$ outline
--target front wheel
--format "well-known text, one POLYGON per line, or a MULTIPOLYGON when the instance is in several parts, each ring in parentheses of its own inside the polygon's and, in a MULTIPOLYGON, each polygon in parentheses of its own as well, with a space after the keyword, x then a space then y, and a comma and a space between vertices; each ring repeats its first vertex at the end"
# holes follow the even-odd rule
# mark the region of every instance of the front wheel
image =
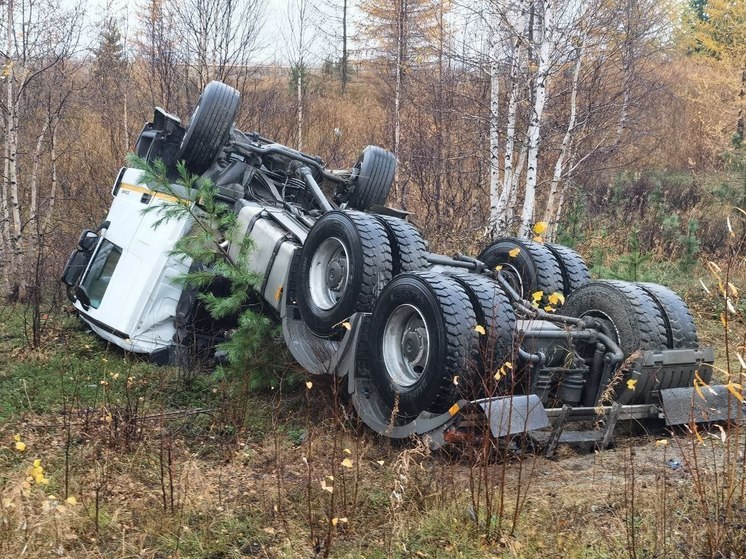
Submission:
POLYGON ((199 99, 182 140, 177 159, 184 160, 188 169, 195 174, 203 174, 217 158, 228 138, 238 109, 240 95, 237 90, 221 82, 213 81, 206 86, 199 99))

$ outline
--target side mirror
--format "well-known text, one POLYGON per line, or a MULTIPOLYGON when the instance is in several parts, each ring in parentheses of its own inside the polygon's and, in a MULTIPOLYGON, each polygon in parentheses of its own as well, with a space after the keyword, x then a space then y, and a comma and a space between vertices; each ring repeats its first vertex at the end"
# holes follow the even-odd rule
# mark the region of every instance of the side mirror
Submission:
POLYGON ((88 229, 83 231, 78 240, 78 245, 81 250, 85 252, 92 252, 95 248, 97 244, 99 238, 98 234, 91 230, 88 229))
POLYGON ((81 304, 86 311, 90 308, 90 298, 85 288, 79 285, 75 290, 75 296, 81 304))

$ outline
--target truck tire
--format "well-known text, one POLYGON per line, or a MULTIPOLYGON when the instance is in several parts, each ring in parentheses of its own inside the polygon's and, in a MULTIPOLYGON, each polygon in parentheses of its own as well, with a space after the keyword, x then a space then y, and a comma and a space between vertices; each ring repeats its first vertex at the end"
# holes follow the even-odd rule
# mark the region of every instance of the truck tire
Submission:
POLYGON ((542 291, 546 296, 556 292, 563 292, 564 285, 562 273, 557 260, 547 247, 539 243, 525 239, 511 238, 502 238, 493 242, 482 251, 478 258, 490 268, 494 270, 496 266, 502 266, 503 275, 522 298, 527 299, 535 292, 542 291), (509 254, 516 249, 520 250, 514 257, 509 254))
POLYGON ((560 244, 546 244, 545 246, 552 252, 557 260, 560 267, 563 279, 563 294, 566 296, 591 281, 590 273, 586 264, 583 259, 575 250, 560 244))
POLYGON ((351 208, 363 211, 374 205, 384 205, 386 201, 395 177, 396 159, 394 155, 380 147, 371 145, 364 149, 357 162, 353 172, 357 174, 353 179, 348 205, 351 208))
POLYGON ((500 285, 483 275, 455 272, 445 272, 465 288, 474 309, 478 325, 484 328, 486 334, 480 335, 480 354, 478 364, 481 372, 491 376, 507 361, 512 361, 516 317, 512 304, 500 285))
POLYGON ((427 250, 426 244, 419 232, 410 222, 392 216, 376 215, 386 229, 392 251, 394 277, 402 272, 423 270, 427 268, 429 264, 426 258, 427 250))
MULTIPOLYGON (((589 283, 570 294, 563 307, 562 314, 573 317, 593 317, 606 327, 607 333, 619 346, 626 359, 633 355, 637 350, 652 350, 665 349, 667 345, 667 337, 664 319, 654 299, 642 288, 632 283, 614 280, 597 280, 589 283)), ((645 378, 634 376, 637 372, 631 371, 616 385, 614 399, 622 404, 637 403, 649 403, 653 401, 652 393, 657 381, 655 375, 645 375, 645 378), (626 383, 630 380, 643 381, 632 384, 632 388, 626 383)), ((582 355, 593 351, 580 341, 578 351, 582 355)))
POLYGON ((298 307, 304 323, 317 336, 326 337, 338 332, 342 322, 356 312, 372 310, 379 291, 392 279, 392 253, 387 233, 382 223, 373 216, 353 211, 332 211, 321 217, 310 230, 301 254, 298 301, 298 307))
POLYGON ((183 160, 190 172, 201 175, 210 167, 220 153, 229 136, 238 108, 240 95, 237 90, 221 82, 213 81, 206 86, 199 99, 182 140, 177 159, 183 160))
POLYGON ((667 348, 674 349, 690 348, 695 349, 699 347, 698 337, 694 320, 686 304, 680 296, 665 286, 652 283, 638 283, 638 285, 654 299, 664 319, 667 333, 667 348))
POLYGON ((460 379, 465 379, 474 368, 474 360, 478 341, 475 327, 477 319, 466 289, 455 279, 429 272, 406 272, 396 277, 381 293, 372 315, 370 330, 370 377, 384 404, 397 419, 414 418, 422 412, 443 413, 458 400, 460 379))

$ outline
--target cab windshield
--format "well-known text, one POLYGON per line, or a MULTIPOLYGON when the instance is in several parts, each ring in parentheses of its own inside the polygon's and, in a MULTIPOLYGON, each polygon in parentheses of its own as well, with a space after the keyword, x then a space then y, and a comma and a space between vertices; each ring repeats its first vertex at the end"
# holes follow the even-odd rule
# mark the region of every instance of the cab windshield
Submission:
POLYGON ((100 305, 115 269, 122 253, 121 249, 106 239, 102 239, 99 249, 93 258, 87 274, 81 284, 90 299, 90 306, 97 309, 100 305))

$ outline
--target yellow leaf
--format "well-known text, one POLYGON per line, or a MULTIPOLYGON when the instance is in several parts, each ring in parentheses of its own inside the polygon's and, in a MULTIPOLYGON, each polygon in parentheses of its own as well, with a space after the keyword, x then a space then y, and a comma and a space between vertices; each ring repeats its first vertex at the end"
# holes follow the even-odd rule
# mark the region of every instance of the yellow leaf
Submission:
POLYGON ((33 467, 35 468, 39 468, 41 467, 41 463, 40 459, 35 459, 33 462, 33 467))
POLYGON ((736 399, 743 403, 744 401, 744 397, 742 393, 742 385, 734 382, 729 382, 726 387, 736 399))
POLYGON ((351 326, 350 322, 346 321, 345 321, 341 324, 347 331, 351 330, 351 326))
POLYGON ((276 290, 275 295, 275 300, 279 302, 283 292, 283 286, 281 285, 279 285, 276 290))
POLYGON ((21 438, 20 434, 16 434, 12 436, 14 441, 18 442, 22 439, 21 438))
POLYGON ((532 300, 535 302, 540 302, 544 295, 543 291, 537 291, 532 294, 532 300))
POLYGON ((499 271, 502 270, 503 266, 502 265, 498 265, 496 266, 495 267, 495 271, 499 271))
POLYGON ((335 517, 331 519, 331 521, 332 525, 336 527, 339 521, 340 520, 336 517, 335 517))
POLYGON ((660 439, 656 441, 656 446, 664 446, 664 447, 668 445, 668 440, 664 439, 660 439))
POLYGON ((326 484, 326 480, 325 479, 321 481, 321 486, 322 490, 326 491, 330 493, 333 493, 334 490, 332 485, 328 485, 326 484))
POLYGON ((17 441, 15 444, 15 448, 20 452, 24 452, 26 449, 26 445, 25 443, 21 441, 17 441))
POLYGON ((475 328, 475 331, 482 335, 485 335, 486 333, 486 332, 485 328, 481 325, 478 324, 475 328))
POLYGON ((634 391, 637 383, 639 381, 636 379, 628 379, 626 383, 627 384, 627 388, 634 391))
POLYGON ((545 307, 544 305, 544 311, 549 312, 554 312, 555 308, 550 305, 546 305, 545 307))
POLYGON ((352 454, 351 450, 347 448, 343 449, 343 451, 344 453, 349 455, 352 454))
POLYGON ((565 299, 564 295, 560 292, 555 292, 550 295, 549 295, 548 299, 549 303, 556 306, 557 304, 561 305, 565 303, 565 299))
POLYGON ((76 497, 72 496, 69 496, 65 501, 67 504, 72 505, 77 505, 78 502, 77 501, 76 497))
POLYGON ((728 323, 726 315, 726 313, 721 313, 720 316, 720 320, 724 328, 728 329, 728 323))
POLYGON ((516 247, 508 252, 508 255, 512 258, 514 258, 518 256, 520 252, 520 248, 516 247))
POLYGON ((546 231, 548 227, 548 223, 544 221, 540 221, 535 224, 534 223, 533 230, 536 235, 541 235, 546 232, 546 231))
POLYGON ((307 389, 311 389, 313 385, 312 381, 307 381, 306 384, 307 389))
POLYGON ((342 466, 346 468, 352 468, 353 466, 353 461, 349 458, 345 458, 341 463, 342 466))
POLYGON ((533 241, 537 243, 543 244, 544 240, 542 236, 538 236, 538 235, 533 237, 533 241))

